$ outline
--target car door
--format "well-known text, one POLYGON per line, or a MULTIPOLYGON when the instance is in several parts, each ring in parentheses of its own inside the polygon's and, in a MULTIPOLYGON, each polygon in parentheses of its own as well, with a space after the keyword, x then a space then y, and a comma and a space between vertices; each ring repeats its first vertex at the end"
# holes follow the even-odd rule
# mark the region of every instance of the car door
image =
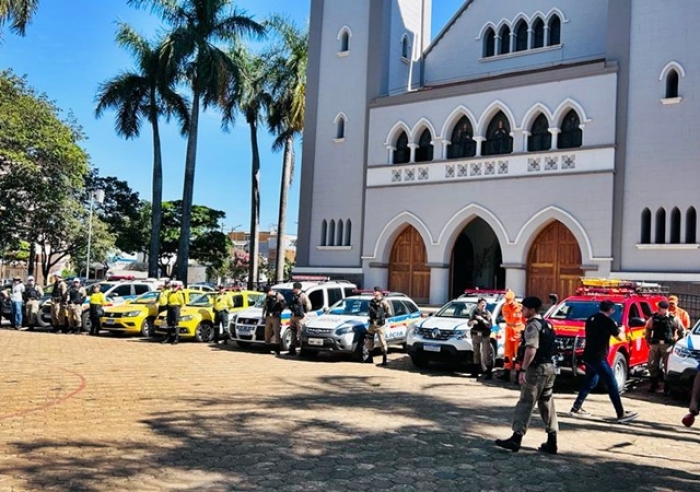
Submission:
POLYGON ((393 316, 388 319, 385 330, 385 337, 388 342, 392 342, 405 339, 406 331, 406 325, 409 318, 409 311, 406 305, 401 301, 397 299, 389 300, 392 310, 393 316))
POLYGON ((311 309, 307 315, 312 317, 322 315, 324 308, 328 306, 324 293, 324 289, 319 288, 307 292, 307 296, 311 304, 311 309))

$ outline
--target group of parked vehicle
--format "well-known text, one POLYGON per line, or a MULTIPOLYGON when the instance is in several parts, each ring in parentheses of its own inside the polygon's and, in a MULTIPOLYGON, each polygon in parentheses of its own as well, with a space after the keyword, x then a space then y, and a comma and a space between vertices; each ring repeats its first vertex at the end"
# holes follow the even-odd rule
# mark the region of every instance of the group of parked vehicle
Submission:
MULTIPOLYGON (((582 284, 572 295, 551 306, 544 316, 551 322, 557 336, 557 362, 563 374, 581 376, 586 372, 581 358, 585 344, 585 320, 597 312, 601 300, 608 299, 616 305, 613 318, 623 329, 625 336, 623 341, 612 339, 608 358, 621 392, 627 387, 628 377, 646 372, 649 348, 645 340, 646 322, 657 309, 658 302, 668 299, 658 285, 616 281, 583 279, 582 284)), ((504 319, 501 313, 506 291, 473 289, 429 314, 403 293, 385 292, 384 296, 393 311, 386 320, 385 335, 388 344, 405 350, 415 366, 423 368, 432 363, 468 366, 474 363, 470 322, 479 299, 485 299, 493 321, 491 336, 493 366, 498 365, 504 357, 504 319)), ((346 354, 357 360, 362 359, 362 346, 369 323, 369 305, 374 293, 359 290, 355 284, 346 281, 307 277, 296 278, 311 304, 300 337, 300 357, 311 358, 322 352, 346 354)), ((243 348, 265 344, 264 292, 228 289, 225 294, 231 297, 230 323, 228 329, 216 326, 213 308, 214 289, 206 285, 192 285, 183 291, 187 305, 182 309, 178 328, 181 338, 202 342, 212 341, 215 330, 243 348)), ((108 300, 101 322, 102 329, 114 335, 165 336, 168 328, 164 312, 158 308, 160 281, 113 280, 100 282, 100 288, 108 300)), ((700 321, 672 349, 664 365, 667 392, 686 391, 694 378, 700 358, 700 321)), ((281 350, 286 351, 291 346, 290 311, 282 312, 281 350)), ((50 328, 50 285, 41 304, 39 327, 50 328)), ((290 282, 272 286, 290 305, 294 285, 290 282)), ((86 304, 82 329, 90 330, 86 304)))

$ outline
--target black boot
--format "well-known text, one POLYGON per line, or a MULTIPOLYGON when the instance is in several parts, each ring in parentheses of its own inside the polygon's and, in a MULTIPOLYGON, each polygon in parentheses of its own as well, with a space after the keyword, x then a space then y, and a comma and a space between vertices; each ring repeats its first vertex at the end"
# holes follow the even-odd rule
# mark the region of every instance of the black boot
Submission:
POLYGON ((651 384, 649 389, 648 392, 653 393, 655 393, 658 389, 659 385, 658 382, 658 378, 654 377, 652 378, 651 379, 651 384))
POLYGON ((288 355, 293 356, 297 354, 296 349, 293 345, 289 350, 288 353, 288 355))
POLYGON ((514 433, 509 439, 505 440, 496 440, 496 445, 505 449, 511 450, 513 452, 518 452, 521 446, 522 439, 522 435, 514 433))
POLYGON ((497 377, 497 379, 504 381, 509 381, 510 379, 510 375, 511 371, 508 369, 504 369, 497 377))
POLYGON ((557 432, 549 432, 547 442, 542 444, 538 449, 539 451, 551 454, 557 454, 558 450, 557 441, 557 432))
POLYGON ((492 374, 493 368, 489 366, 487 369, 483 379, 486 380, 492 380, 493 376, 492 374))
POLYGON ((474 366, 471 372, 471 377, 478 379, 480 372, 481 367, 478 364, 474 366))
POLYGON ((384 366, 388 365, 387 364, 387 356, 386 352, 383 352, 382 357, 382 361, 381 365, 384 366))

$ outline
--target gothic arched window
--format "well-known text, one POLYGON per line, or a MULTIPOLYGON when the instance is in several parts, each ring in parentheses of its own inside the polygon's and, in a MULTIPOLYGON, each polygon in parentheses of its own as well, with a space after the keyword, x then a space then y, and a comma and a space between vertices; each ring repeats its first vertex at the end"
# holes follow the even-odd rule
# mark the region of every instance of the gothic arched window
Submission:
POLYGON ((524 51, 528 49, 528 25, 524 20, 520 20, 515 29, 515 47, 514 51, 524 51))
POLYGON ((558 149, 564 149, 577 148, 582 146, 582 135, 583 131, 580 127, 580 119, 576 111, 572 109, 565 116, 562 122, 561 130, 558 141, 558 149))
POLYGON ((499 54, 506 54, 510 53, 511 33, 511 29, 507 26, 503 26, 499 32, 500 40, 501 40, 499 54))
POLYGON ((666 212, 664 208, 659 208, 656 213, 655 234, 655 244, 666 244, 666 212))
POLYGON ((471 123, 467 117, 463 116, 457 123, 452 131, 451 142, 450 146, 448 148, 448 159, 454 159, 472 157, 476 156, 476 144, 473 139, 473 129, 471 123))
POLYGON ((668 73, 666 77, 666 85, 665 98, 677 98, 679 95, 679 74, 675 69, 671 69, 668 73))
POLYGON ((397 139, 395 149, 393 153, 393 164, 402 164, 409 163, 410 159, 410 150, 408 144, 408 137, 405 131, 399 135, 397 139))
POLYGON ((494 56, 496 51, 496 38, 494 30, 490 27, 486 32, 484 39, 484 44, 483 55, 485 58, 494 56))
POLYGON ((512 154, 513 146, 513 137, 510 135, 511 131, 509 120, 501 110, 492 119, 489 124, 482 154, 485 156, 492 155, 512 154))
POLYGON ((415 159, 416 162, 425 162, 433 160, 433 149, 432 136, 429 130, 425 129, 422 133, 419 139, 418 146, 416 150, 415 159))
POLYGON ((545 43, 545 24, 542 19, 538 18, 533 25, 533 48, 540 48, 544 47, 545 43))
POLYGON ((561 44, 561 21, 558 15, 553 15, 549 22, 549 46, 555 46, 561 44))
POLYGON ((552 136, 549 130, 549 122, 547 118, 544 114, 540 114, 535 120, 531 128, 528 140, 528 151, 533 152, 546 151, 551 149, 551 144, 552 136))

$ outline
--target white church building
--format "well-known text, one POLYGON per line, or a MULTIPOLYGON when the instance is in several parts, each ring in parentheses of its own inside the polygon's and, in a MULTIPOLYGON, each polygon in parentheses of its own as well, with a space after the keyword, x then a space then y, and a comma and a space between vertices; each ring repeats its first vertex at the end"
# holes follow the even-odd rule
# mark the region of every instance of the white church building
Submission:
POLYGON ((700 32, 693 24, 700 16, 700 0, 467 0, 437 36, 430 33, 432 0, 312 0, 306 124, 304 135, 296 273, 329 275, 405 292, 420 302, 441 303, 471 287, 507 288, 529 295, 568 294, 583 276, 700 283, 700 248, 697 231, 700 178, 700 141, 691 124, 700 112, 695 82, 700 80, 700 32))

